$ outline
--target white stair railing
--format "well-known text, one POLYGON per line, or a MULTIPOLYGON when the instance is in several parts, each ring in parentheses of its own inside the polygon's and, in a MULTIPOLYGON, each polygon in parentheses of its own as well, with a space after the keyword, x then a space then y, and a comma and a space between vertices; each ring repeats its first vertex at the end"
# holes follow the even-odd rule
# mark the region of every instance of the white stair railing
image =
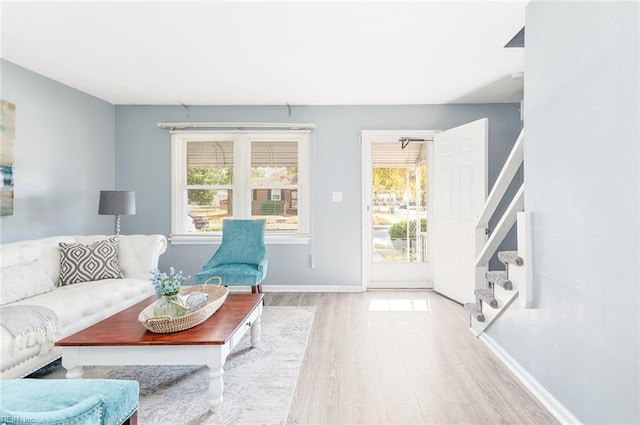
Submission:
POLYGON ((517 192, 510 204, 485 243, 477 255, 475 266, 478 267, 483 267, 487 265, 490 259, 495 253, 509 231, 516 222, 517 217, 517 213, 524 210, 524 182, 517 192))
POLYGON ((522 130, 507 159, 492 189, 485 202, 483 209, 474 226, 477 229, 487 229, 489 221, 495 212, 499 203, 503 197, 517 171, 524 160, 524 130, 522 130))
MULTIPOLYGON (((488 224, 505 194, 513 178, 523 162, 524 158, 524 128, 520 134, 499 175, 490 193, 485 202, 483 209, 474 226, 476 236, 489 233, 488 224)), ((524 210, 524 184, 523 184, 489 238, 484 244, 476 242, 476 259, 475 268, 485 269, 489 260, 495 253, 499 245, 515 222, 516 212, 524 210)), ((483 287, 484 273, 477 272, 475 288, 483 287)))
MULTIPOLYGON (((495 183, 474 226, 475 244, 475 289, 487 288, 485 274, 489 261, 496 253, 501 243, 518 219, 518 214, 524 210, 524 182, 520 187, 494 229, 489 232, 489 221, 494 214, 500 202, 503 198, 514 177, 524 160, 524 130, 522 130, 495 183), (485 234, 491 234, 485 241, 485 234)), ((515 291, 509 291, 508 299, 498 300, 499 308, 494 314, 490 314, 486 322, 474 322, 472 328, 478 334, 488 327, 493 320, 499 316, 501 311, 509 305, 516 294, 517 287, 515 291)), ((478 307, 480 312, 484 311, 481 300, 478 307)))

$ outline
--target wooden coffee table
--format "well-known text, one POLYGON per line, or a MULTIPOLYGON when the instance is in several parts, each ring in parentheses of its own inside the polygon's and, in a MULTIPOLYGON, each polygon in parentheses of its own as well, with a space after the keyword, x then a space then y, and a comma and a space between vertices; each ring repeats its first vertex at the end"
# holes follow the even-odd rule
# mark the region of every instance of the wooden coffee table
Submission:
POLYGON ((229 294, 224 304, 205 322, 193 328, 180 332, 160 334, 147 331, 137 318, 140 312, 158 297, 151 297, 84 330, 58 341, 55 345, 62 347, 62 364, 67 371, 66 378, 83 378, 83 366, 152 365, 206 365, 209 369, 209 381, 208 396, 210 409, 215 412, 223 402, 223 366, 229 353, 249 329, 251 333, 251 343, 254 347, 259 344, 261 331, 260 325, 263 294, 229 294))

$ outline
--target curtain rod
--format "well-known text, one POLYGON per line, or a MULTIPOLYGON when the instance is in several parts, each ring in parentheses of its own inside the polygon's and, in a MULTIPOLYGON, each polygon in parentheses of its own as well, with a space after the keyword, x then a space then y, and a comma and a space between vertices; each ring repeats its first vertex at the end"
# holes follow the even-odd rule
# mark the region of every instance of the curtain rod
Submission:
POLYGON ((226 128, 242 130, 245 129, 281 129, 304 130, 313 130, 316 128, 315 124, 303 123, 215 123, 211 122, 207 123, 202 123, 190 122, 188 123, 158 123, 158 127, 172 130, 181 129, 219 128, 226 128))

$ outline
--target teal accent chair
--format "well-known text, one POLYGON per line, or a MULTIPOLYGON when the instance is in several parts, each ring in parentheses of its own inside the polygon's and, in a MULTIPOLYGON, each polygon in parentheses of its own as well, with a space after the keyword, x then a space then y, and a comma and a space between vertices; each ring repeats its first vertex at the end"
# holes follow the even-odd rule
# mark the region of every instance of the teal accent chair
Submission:
POLYGON ((62 424, 105 425, 135 425, 137 421, 137 412, 139 400, 139 385, 137 381, 129 380, 99 379, 27 379, 0 380, 0 416, 2 423, 15 424, 58 425, 62 424))
POLYGON ((221 277, 223 286, 251 286, 253 293, 262 293, 261 283, 266 276, 268 265, 267 253, 264 241, 266 219, 225 219, 223 222, 222 243, 209 261, 203 266, 202 271, 195 275, 195 284, 203 284, 210 278, 214 276, 221 277))

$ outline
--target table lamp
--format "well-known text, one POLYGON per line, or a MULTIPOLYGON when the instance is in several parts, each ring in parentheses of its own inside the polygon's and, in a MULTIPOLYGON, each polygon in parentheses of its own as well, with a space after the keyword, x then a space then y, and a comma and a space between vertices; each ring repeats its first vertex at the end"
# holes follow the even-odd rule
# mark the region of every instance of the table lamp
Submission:
POLYGON ((135 191, 100 191, 99 209, 98 214, 101 215, 115 215, 115 234, 120 235, 120 215, 132 215, 136 213, 135 202, 135 191))

